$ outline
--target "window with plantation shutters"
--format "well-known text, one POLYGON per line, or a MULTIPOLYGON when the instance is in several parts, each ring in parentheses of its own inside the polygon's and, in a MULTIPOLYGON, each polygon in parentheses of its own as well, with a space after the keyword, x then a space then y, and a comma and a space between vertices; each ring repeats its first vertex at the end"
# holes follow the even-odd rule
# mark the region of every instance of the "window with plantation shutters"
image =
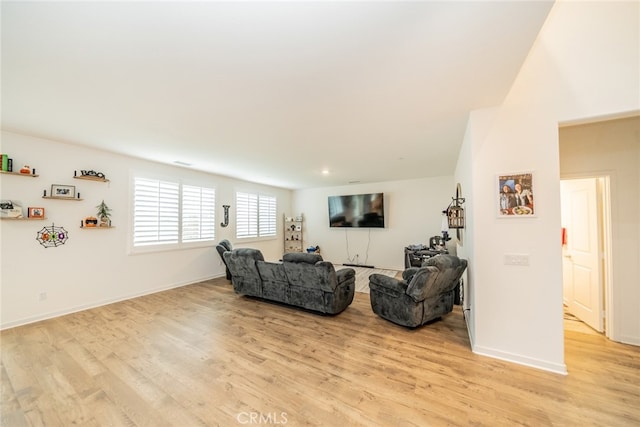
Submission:
POLYGON ((245 238, 267 237, 276 235, 276 198, 271 196, 267 196, 249 193, 236 192, 236 236, 238 239, 245 238))
POLYGON ((236 195, 236 238, 242 238, 257 237, 258 233, 258 198, 257 194, 242 193, 238 192, 236 195))
POLYGON ((135 177, 134 181, 133 220, 133 247, 149 247, 188 244, 211 241, 215 240, 215 189, 211 188, 189 185, 184 185, 179 182, 166 181, 141 177, 135 177))
POLYGON ((141 246, 178 243, 179 237, 179 183, 169 182, 136 177, 134 187, 134 207, 133 240, 134 246, 141 246))
POLYGON ((211 188, 183 185, 182 190, 182 242, 211 241, 215 239, 215 190, 211 188))
POLYGON ((260 237, 272 236, 276 236, 276 198, 269 196, 259 196, 259 233, 260 237))

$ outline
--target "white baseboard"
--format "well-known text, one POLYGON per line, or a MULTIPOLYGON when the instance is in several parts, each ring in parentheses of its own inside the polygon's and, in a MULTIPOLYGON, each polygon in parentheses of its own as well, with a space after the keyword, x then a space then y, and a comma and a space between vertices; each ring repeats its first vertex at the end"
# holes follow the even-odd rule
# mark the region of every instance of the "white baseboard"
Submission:
POLYGON ((551 372, 563 375, 567 375, 567 368, 565 363, 559 364, 515 354, 502 351, 481 346, 472 345, 472 351, 477 354, 490 357, 501 360, 551 372))
POLYGON ((18 320, 5 323, 0 326, 0 330, 4 330, 62 316, 94 308, 111 304, 118 302, 135 298, 185 286, 224 276, 224 273, 218 275, 197 279, 187 282, 176 283, 142 292, 130 294, 90 303, 55 311, 44 313, 34 316, 26 317, 18 320))
POLYGON ((636 346, 640 346, 640 337, 636 336, 633 336, 624 335, 620 336, 620 342, 624 344, 627 344, 636 346))

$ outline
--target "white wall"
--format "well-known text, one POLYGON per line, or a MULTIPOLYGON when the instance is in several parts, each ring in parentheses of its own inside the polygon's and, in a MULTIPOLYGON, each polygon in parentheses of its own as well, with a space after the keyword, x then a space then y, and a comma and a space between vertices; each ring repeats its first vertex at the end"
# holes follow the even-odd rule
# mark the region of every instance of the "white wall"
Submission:
POLYGON ((472 234, 471 247, 463 249, 470 257, 473 304, 469 314, 475 352, 561 373, 565 372, 563 339, 561 250, 559 242, 560 219, 558 123, 581 118, 602 116, 640 109, 638 2, 565 2, 556 3, 503 105, 489 112, 479 111, 472 113, 456 176, 459 181, 473 184, 473 202, 467 206, 473 224, 465 231, 472 234), (534 194, 538 217, 522 219, 498 219, 496 213, 496 174, 531 170, 534 174, 534 194), (521 267, 503 265, 505 253, 529 254, 530 266, 521 267), (470 159, 472 166, 465 171, 460 168, 470 159))
POLYGON ((613 340, 640 345, 640 251, 640 170, 640 115, 633 118, 605 121, 577 126, 564 127, 560 129, 560 148, 561 174, 563 178, 570 178, 601 175, 608 175, 610 179, 612 252, 612 282, 609 286, 613 292, 611 306, 613 321, 611 325, 607 325, 608 334, 613 340))
POLYGON ((263 192, 278 197, 278 218, 290 209, 291 191, 256 184, 86 148, 7 132, 2 132, 2 152, 11 154, 17 170, 24 163, 36 168, 37 179, 0 174, 1 199, 18 199, 26 206, 45 207, 47 220, 43 221, 0 221, 1 311, 0 328, 7 328, 139 295, 150 293, 223 275, 224 268, 214 246, 134 255, 129 254, 130 182, 132 171, 138 171, 216 186, 217 225, 223 220, 223 204, 231 204, 230 227, 216 229, 216 242, 227 237, 236 247, 251 246, 262 250, 266 259, 280 259, 282 252, 282 224, 279 220, 277 239, 257 242, 237 242, 235 238, 234 218, 235 190, 263 192), (96 212, 95 208, 103 199, 113 211, 112 222, 115 228, 107 230, 80 229, 81 219, 96 212), (66 228, 70 237, 65 244, 54 248, 45 248, 36 241, 37 230, 52 224, 66 228), (52 184, 75 185, 84 200, 79 202, 42 199, 44 189, 49 193, 52 184), (74 170, 88 169, 103 172, 111 182, 103 183, 73 179, 74 170), (40 292, 47 292, 47 300, 39 301, 40 292))
MULTIPOLYGON (((474 112, 469 118, 465 135, 456 166, 455 176, 461 188, 461 196, 465 199, 466 221, 465 228, 461 231, 462 237, 458 244, 457 255, 469 261, 466 273, 463 277, 463 307, 467 324, 470 340, 473 348, 475 341, 476 330, 475 321, 475 310, 470 309, 475 306, 475 265, 473 261, 476 244, 475 238, 476 234, 476 227, 480 227, 484 224, 479 224, 474 214, 476 186, 483 183, 475 181, 475 171, 478 167, 475 163, 476 153, 473 141, 483 141, 490 129, 492 119, 496 113, 496 109, 485 109, 474 112)), ((480 250, 486 246, 485 242, 479 245, 480 250)))
POLYGON ((455 193, 455 186, 451 176, 440 177, 311 189, 294 191, 292 202, 295 214, 301 211, 305 218, 305 247, 319 245, 323 258, 336 264, 355 263, 356 253, 360 264, 372 265, 378 268, 404 270, 404 254, 403 249, 406 245, 421 243, 428 244, 429 237, 441 234, 441 212, 447 207, 455 193), (383 192, 385 200, 385 229, 329 228, 328 205, 328 196, 335 195, 383 192))

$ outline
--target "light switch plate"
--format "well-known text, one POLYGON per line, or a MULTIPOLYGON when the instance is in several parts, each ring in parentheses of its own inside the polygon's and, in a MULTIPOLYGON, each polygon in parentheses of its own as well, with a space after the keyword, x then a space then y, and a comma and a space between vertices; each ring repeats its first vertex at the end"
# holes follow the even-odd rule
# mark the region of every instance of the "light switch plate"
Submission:
POLYGON ((504 265, 524 266, 528 266, 529 264, 529 255, 527 254, 505 254, 504 257, 504 265))

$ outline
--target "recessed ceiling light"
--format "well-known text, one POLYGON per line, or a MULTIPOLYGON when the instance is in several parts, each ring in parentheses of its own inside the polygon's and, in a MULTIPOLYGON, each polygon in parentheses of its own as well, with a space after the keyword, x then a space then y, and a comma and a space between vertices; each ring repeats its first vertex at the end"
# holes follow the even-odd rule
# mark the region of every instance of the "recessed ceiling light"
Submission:
POLYGON ((329 174, 329 170, 325 169, 323 171, 322 169, 322 173, 323 175, 327 175, 329 174))
POLYGON ((359 180, 354 180, 352 181, 348 181, 348 184, 353 184, 362 182, 359 180))
POLYGON ((190 163, 179 161, 174 161, 174 164, 182 166, 192 166, 192 164, 190 163))

